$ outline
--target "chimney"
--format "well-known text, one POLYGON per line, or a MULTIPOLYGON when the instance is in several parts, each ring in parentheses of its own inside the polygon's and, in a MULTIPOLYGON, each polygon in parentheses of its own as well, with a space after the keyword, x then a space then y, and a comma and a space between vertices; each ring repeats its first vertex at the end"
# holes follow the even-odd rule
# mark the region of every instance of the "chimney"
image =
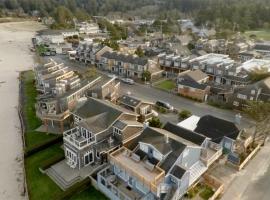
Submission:
POLYGON ((169 143, 169 137, 167 133, 165 136, 165 142, 168 143, 169 143))

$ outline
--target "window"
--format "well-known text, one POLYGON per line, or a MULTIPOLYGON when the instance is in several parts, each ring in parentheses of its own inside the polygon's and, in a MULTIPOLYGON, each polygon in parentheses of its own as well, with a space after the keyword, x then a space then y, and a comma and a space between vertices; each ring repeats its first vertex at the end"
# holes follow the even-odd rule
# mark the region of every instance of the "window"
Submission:
POLYGON ((85 153, 84 156, 84 163, 85 165, 89 165, 89 164, 93 163, 94 160, 93 151, 89 151, 85 153))
POLYGON ((113 127, 113 135, 117 134, 120 135, 121 135, 121 130, 115 127, 113 127))
POLYGON ((239 106, 239 102, 235 101, 233 103, 234 106, 239 106))
POLYGON ((243 100, 247 99, 247 96, 245 95, 239 94, 238 92, 237 97, 237 98, 241 99, 245 99, 243 100))
POLYGON ((67 159, 68 157, 68 160, 71 160, 75 162, 77 161, 77 157, 75 153, 74 153, 68 149, 66 149, 65 153, 67 159))

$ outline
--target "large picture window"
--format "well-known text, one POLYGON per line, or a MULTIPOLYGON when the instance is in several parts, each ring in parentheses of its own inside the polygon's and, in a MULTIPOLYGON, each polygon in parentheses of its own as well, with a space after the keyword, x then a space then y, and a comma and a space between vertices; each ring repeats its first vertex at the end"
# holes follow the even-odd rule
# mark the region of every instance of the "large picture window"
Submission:
POLYGON ((86 152, 84 155, 84 165, 88 165, 94 162, 94 158, 93 151, 88 151, 90 152, 86 152))

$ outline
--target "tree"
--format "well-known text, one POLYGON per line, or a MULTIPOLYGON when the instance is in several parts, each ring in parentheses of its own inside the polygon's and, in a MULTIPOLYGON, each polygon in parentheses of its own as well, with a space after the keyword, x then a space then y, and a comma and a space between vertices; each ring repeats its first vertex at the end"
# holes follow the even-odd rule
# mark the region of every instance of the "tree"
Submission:
POLYGON ((192 113, 190 111, 186 110, 182 110, 178 115, 179 120, 181 121, 186 119, 192 115, 192 113))
POLYGON ((151 79, 151 73, 147 70, 143 72, 142 75, 142 81, 150 81, 151 79))
POLYGON ((112 49, 117 51, 118 49, 119 51, 119 46, 117 42, 118 41, 106 39, 105 40, 101 42, 101 44, 109 47, 112 48, 112 49))
POLYGON ((260 138, 262 136, 264 140, 263 143, 264 143, 267 136, 270 132, 270 102, 261 102, 257 101, 257 102, 252 101, 248 101, 247 103, 248 105, 246 109, 244 109, 244 112, 248 114, 251 118, 255 120, 256 124, 256 133, 254 137, 254 141, 256 138, 260 138))
POLYGON ((140 45, 136 50, 135 53, 138 57, 144 57, 144 52, 141 47, 140 45))
POLYGON ((153 127, 160 128, 162 127, 162 123, 158 117, 152 117, 152 118, 149 122, 149 126, 153 127))

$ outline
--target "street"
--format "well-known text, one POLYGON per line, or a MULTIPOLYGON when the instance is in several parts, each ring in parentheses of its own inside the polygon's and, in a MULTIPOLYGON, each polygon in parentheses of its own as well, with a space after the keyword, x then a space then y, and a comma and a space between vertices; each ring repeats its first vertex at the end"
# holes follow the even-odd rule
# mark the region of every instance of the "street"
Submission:
POLYGON ((223 194, 222 200, 269 200, 270 198, 270 158, 269 153, 270 155, 270 143, 266 141, 266 143, 257 154, 247 165, 244 169, 237 173, 235 177, 229 185, 229 186, 225 191, 224 196, 223 194))
MULTIPOLYGON (((226 120, 234 122, 236 113, 236 111, 220 109, 206 104, 207 103, 201 103, 190 100, 158 89, 154 88, 149 85, 144 85, 136 83, 135 85, 131 85, 123 83, 121 83, 121 94, 126 94, 131 93, 131 97, 132 96, 139 98, 143 100, 155 103, 158 99, 170 103, 175 108, 179 110, 189 110, 193 115, 202 116, 209 114, 226 120)), ((84 64, 76 61, 70 61, 67 55, 59 55, 51 57, 51 58, 60 63, 64 63, 66 65, 71 67, 71 69, 76 70, 82 73, 86 71, 87 69, 84 64)), ((240 127, 247 127, 251 124, 250 120, 246 117, 242 115, 242 119, 240 127)), ((175 122, 176 117, 169 116, 167 121, 171 121, 175 122)), ((101 72, 102 74, 106 74, 105 72, 101 72)), ((47 59, 50 57, 44 57, 47 59)), ((161 117, 164 118, 164 116, 161 117)), ((161 120, 164 121, 166 120, 161 120)))
MULTIPOLYGON (((229 121, 234 121, 237 112, 229 110, 225 110, 213 107, 204 103, 201 103, 197 102, 178 96, 169 93, 152 87, 149 85, 143 85, 139 84, 133 85, 121 84, 121 92, 122 94, 126 94, 130 91, 131 95, 137 97, 146 101, 154 102, 154 103, 158 100, 166 101, 167 102, 171 104, 175 108, 179 110, 185 109, 191 111, 193 115, 201 116, 209 114, 229 121)), ((246 127, 250 125, 250 121, 246 118, 242 116, 242 120, 241 127, 246 127)))

